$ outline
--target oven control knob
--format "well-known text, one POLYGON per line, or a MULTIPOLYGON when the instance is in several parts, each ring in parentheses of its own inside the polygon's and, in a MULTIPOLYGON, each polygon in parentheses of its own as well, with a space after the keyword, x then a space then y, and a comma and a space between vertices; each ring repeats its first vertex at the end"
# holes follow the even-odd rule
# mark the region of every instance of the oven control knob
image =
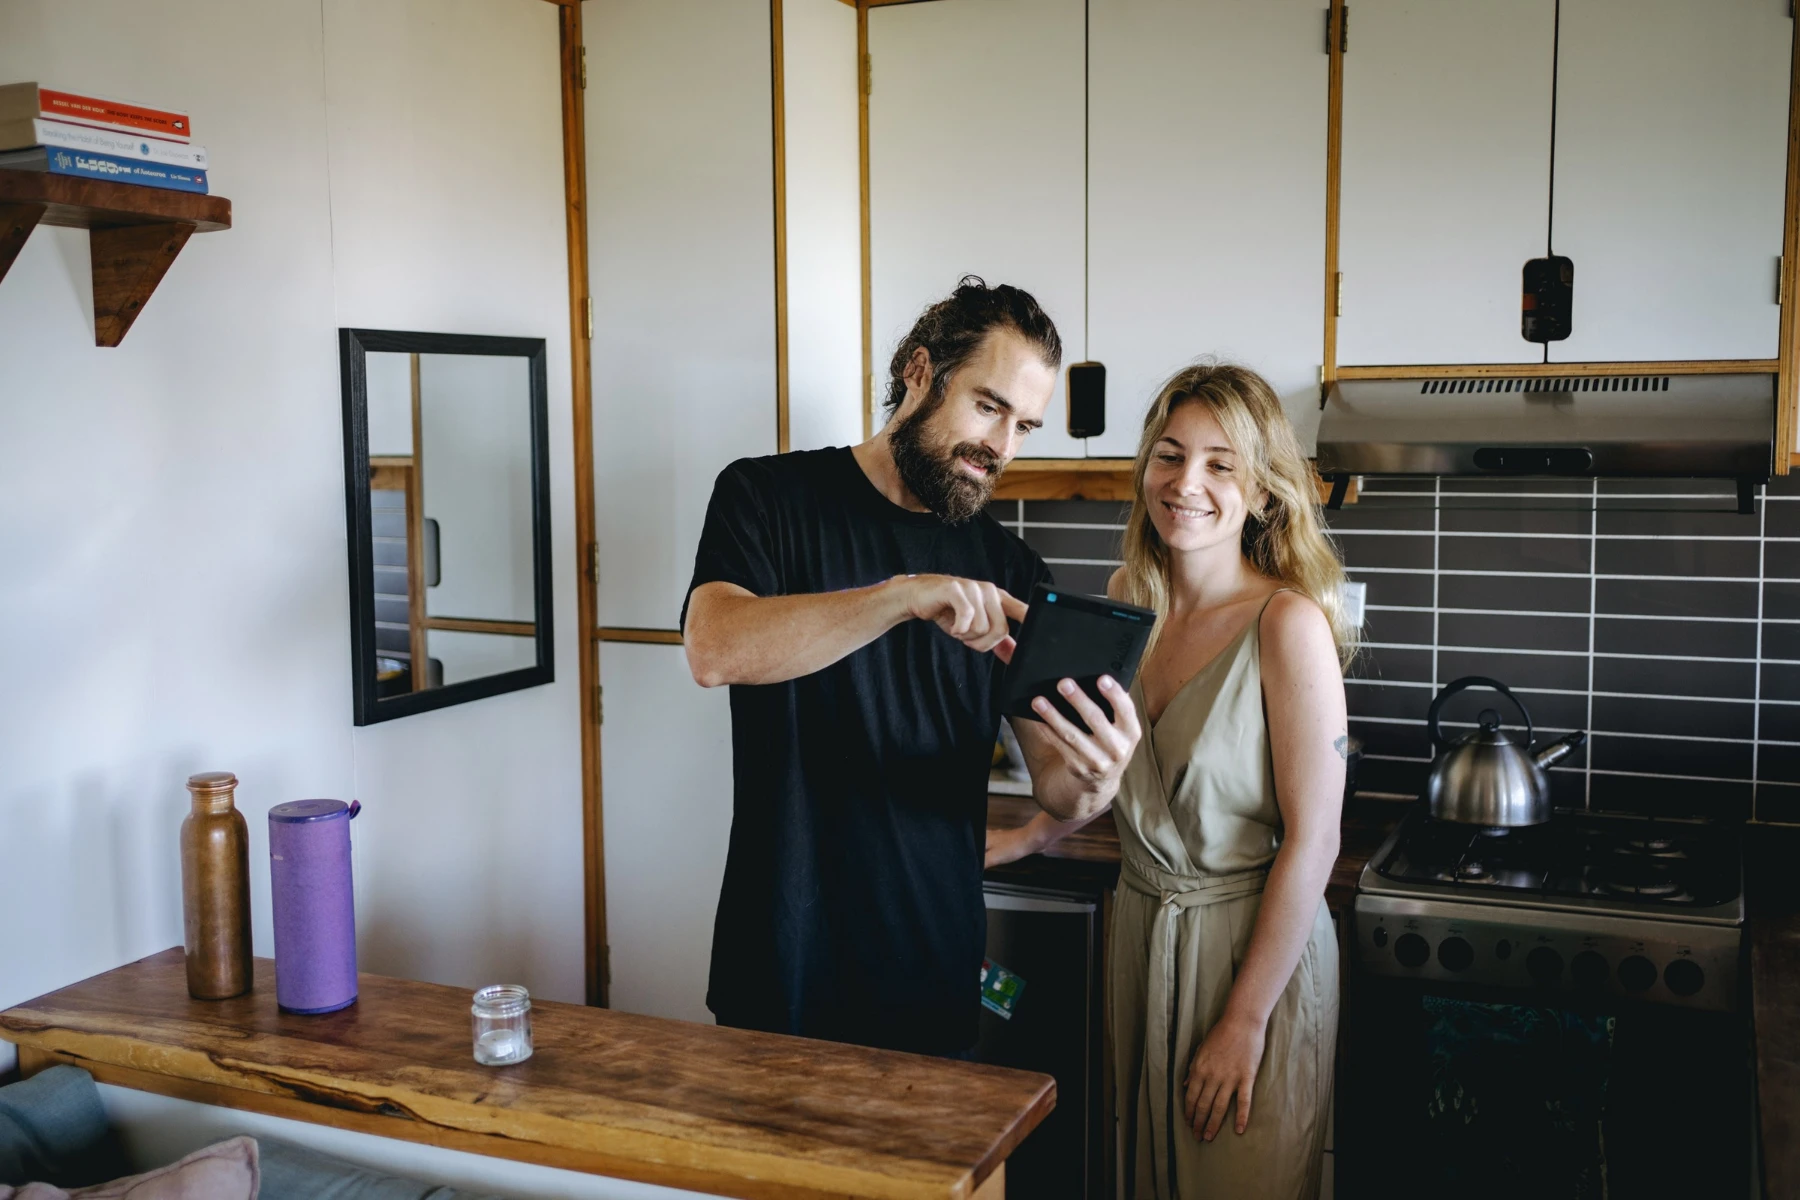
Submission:
POLYGON ((1513 949, 1512 944, 1508 939, 1501 939, 1496 943, 1494 951, 1495 957, 1499 960, 1504 961, 1509 959, 1513 949))
POLYGON ((1378 948, 1383 948, 1388 944, 1389 936, 1385 928, 1378 926, 1372 932, 1371 939, 1374 945, 1378 948))
POLYGON ((1570 965, 1572 979, 1578 986, 1590 989, 1605 987, 1610 975, 1610 968, 1605 958, 1597 952, 1590 950, 1584 950, 1576 955, 1570 965))
POLYGON ((1562 956, 1555 950, 1549 947, 1540 946, 1533 949, 1527 956, 1526 962, 1527 970, 1533 980, 1540 984, 1552 984, 1560 981, 1563 968, 1562 956))
POLYGON ((1437 955, 1439 963, 1446 969, 1453 972, 1460 972, 1466 970, 1473 963, 1474 953, 1471 943, 1459 937, 1449 937, 1438 946, 1437 955))
POLYGON ((1635 993, 1645 991, 1655 983, 1658 975, 1656 967, 1649 959, 1641 955, 1632 955, 1621 961, 1617 972, 1620 983, 1626 991, 1635 993))
POLYGON ((1431 958, 1431 948, 1424 938, 1416 934, 1408 933, 1400 936, 1395 943, 1395 958, 1405 967, 1416 968, 1425 964, 1431 958))
POLYGON ((1679 996, 1692 996, 1699 992, 1704 983, 1704 974, 1702 968, 1690 959, 1678 959, 1669 963, 1664 972, 1664 980, 1670 991, 1679 996))

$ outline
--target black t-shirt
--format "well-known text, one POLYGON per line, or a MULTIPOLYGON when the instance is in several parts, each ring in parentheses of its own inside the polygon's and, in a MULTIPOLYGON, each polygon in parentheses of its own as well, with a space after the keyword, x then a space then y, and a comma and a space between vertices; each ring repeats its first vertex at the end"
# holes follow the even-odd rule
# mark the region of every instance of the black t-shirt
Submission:
MULTIPOLYGON (((971 651, 927 621, 910 620, 820 672, 780 684, 731 687, 735 814, 716 922, 707 1005, 725 1024, 929 1053, 955 1053, 975 1043, 986 923, 981 884, 987 775, 998 727, 1000 664, 992 654, 971 651)), ((720 474, 710 503, 690 588, 724 580, 762 597, 829 592, 872 585, 900 574, 936 573, 990 581, 1022 599, 1049 573, 1039 556, 985 513, 957 527, 893 504, 876 489, 846 448, 736 461, 720 474)))

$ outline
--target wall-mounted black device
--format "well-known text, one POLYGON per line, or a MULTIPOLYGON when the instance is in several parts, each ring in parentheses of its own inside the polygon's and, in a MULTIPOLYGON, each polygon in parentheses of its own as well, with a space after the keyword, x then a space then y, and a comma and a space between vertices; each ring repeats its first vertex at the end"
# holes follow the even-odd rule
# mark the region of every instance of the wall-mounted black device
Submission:
POLYGON ((1570 257, 1551 256, 1526 261, 1522 274, 1521 334, 1526 341, 1545 343, 1567 339, 1571 334, 1573 266, 1570 257))
POLYGON ((1070 436, 1079 438, 1098 437, 1106 430, 1105 401, 1106 370, 1102 363, 1090 361, 1070 364, 1066 371, 1067 428, 1070 436))

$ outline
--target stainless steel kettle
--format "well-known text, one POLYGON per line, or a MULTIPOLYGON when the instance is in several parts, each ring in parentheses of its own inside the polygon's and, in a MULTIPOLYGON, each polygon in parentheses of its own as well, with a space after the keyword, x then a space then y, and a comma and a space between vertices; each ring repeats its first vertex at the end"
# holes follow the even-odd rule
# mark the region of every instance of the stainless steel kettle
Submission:
POLYGON ((1533 729, 1529 712, 1504 684, 1486 677, 1469 676, 1450 682, 1436 695, 1428 711, 1429 732, 1434 751, 1428 790, 1430 814, 1434 819, 1490 827, 1516 827, 1543 823, 1551 817, 1550 789, 1545 770, 1585 742, 1586 731, 1577 731, 1532 752, 1533 729), (1440 712, 1448 699, 1470 687, 1487 687, 1499 692, 1516 707, 1527 728, 1523 747, 1501 731, 1499 714, 1491 709, 1481 711, 1477 730, 1453 742, 1445 740, 1439 725, 1440 712))

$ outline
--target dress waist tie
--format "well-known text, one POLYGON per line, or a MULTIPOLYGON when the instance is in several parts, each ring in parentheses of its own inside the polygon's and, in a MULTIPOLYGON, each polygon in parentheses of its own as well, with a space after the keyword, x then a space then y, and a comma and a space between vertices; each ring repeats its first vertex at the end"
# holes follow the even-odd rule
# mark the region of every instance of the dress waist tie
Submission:
POLYGON ((1184 1070, 1176 1061, 1180 983, 1178 976, 1179 912, 1259 894, 1264 888, 1269 870, 1266 866, 1222 875, 1183 876, 1128 859, 1121 863, 1121 883, 1158 901, 1149 937, 1150 957, 1147 967, 1146 1064, 1148 1094, 1164 1107, 1165 1119, 1152 1135, 1154 1147, 1153 1163, 1163 1178, 1158 1181, 1157 1194, 1179 1200, 1177 1177, 1174 1168, 1174 1140, 1185 1127, 1182 1100, 1184 1070))

